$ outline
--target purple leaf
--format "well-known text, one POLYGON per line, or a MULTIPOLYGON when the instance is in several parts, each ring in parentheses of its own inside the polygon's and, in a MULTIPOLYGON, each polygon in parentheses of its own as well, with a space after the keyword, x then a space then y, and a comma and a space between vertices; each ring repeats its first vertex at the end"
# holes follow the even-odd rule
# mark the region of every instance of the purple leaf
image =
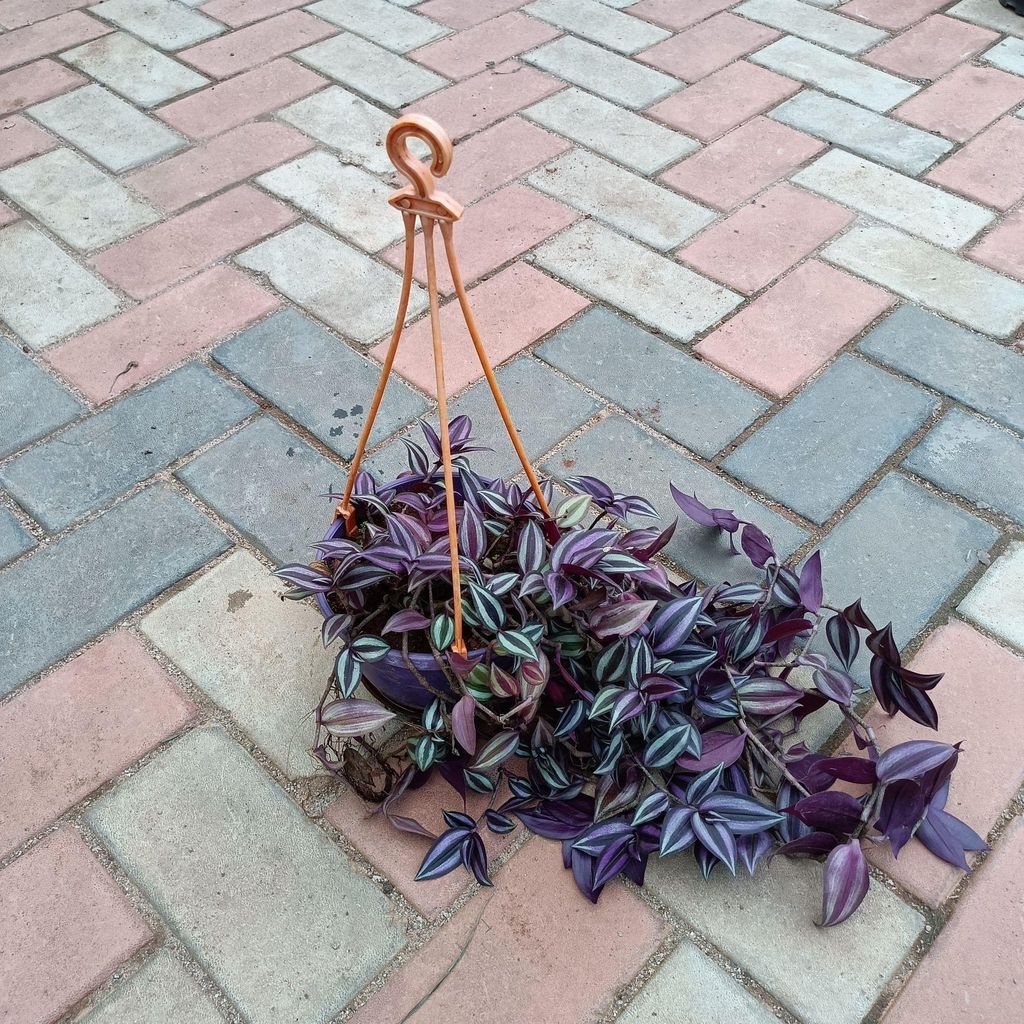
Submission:
POLYGON ((677 489, 675 485, 670 483, 670 491, 677 504, 686 516, 700 525, 707 527, 713 527, 717 525, 709 509, 694 496, 687 495, 677 489))
POLYGON ((470 695, 466 694, 462 696, 455 706, 452 712, 452 727, 455 738, 462 747, 468 754, 473 755, 476 749, 476 726, 475 721, 476 703, 470 695))
POLYGON ((651 621, 654 652, 661 656, 667 656, 688 639, 702 611, 702 596, 676 599, 663 605, 651 621))
POLYGON ((591 615, 590 626, 595 636, 602 639, 610 637, 624 637, 635 633, 647 620, 657 605, 656 601, 630 600, 622 600, 605 604, 595 609, 591 615))
POLYGON ((416 881, 432 880, 447 874, 463 863, 463 849, 469 837, 477 834, 468 828, 460 828, 447 830, 433 843, 425 856, 415 877, 416 881))
POLYGON ((699 813, 695 813, 690 820, 694 834, 699 842, 728 868, 731 874, 735 874, 737 852, 736 841, 729 829, 725 824, 706 819, 699 813))
POLYGON ((663 857, 688 848, 695 842, 695 836, 691 823, 695 811, 690 807, 674 807, 665 816, 660 841, 659 856, 663 857))
POLYGON ((836 614, 829 619, 826 625, 826 635, 830 646, 846 669, 850 669, 857 657, 860 647, 860 637, 857 630, 844 615, 836 614))
POLYGON ((844 835, 852 833, 859 825, 863 810, 860 802, 850 795, 842 792, 822 792, 801 798, 791 810, 799 819, 812 828, 844 835))
POLYGON ((776 556, 771 542, 763 532, 753 523, 748 523, 744 526, 741 536, 741 547, 752 563, 762 569, 770 559, 776 556))
POLYGON ((321 723, 331 735, 342 737, 364 736, 397 717, 374 701, 352 698, 331 701, 323 708, 320 717, 321 723))
POLYGON ((705 816, 711 815, 722 820, 734 835, 752 835, 778 826, 784 821, 784 815, 762 803, 752 796, 736 793, 718 791, 700 803, 700 813, 705 816))
POLYGON ((739 858, 750 875, 753 876, 760 862, 769 852, 773 845, 773 840, 769 832, 761 832, 751 835, 745 835, 738 838, 737 843, 739 858))
POLYGON ((901 780, 918 779, 928 772, 946 764, 949 760, 958 757, 958 748, 948 744, 924 740, 912 740, 895 746, 883 752, 877 761, 877 775, 880 782, 889 783, 901 780))
POLYGON ((887 785, 879 810, 876 826, 888 839, 894 856, 898 856, 899 852, 909 840, 927 810, 927 799, 919 784, 909 780, 900 780, 887 785))
POLYGON ((435 834, 411 817, 404 816, 391 813, 386 813, 388 820, 395 828, 433 840, 437 838, 435 834))
POLYGON ((869 882, 868 866, 858 840, 851 840, 833 849, 826 861, 823 879, 822 925, 829 928, 847 919, 859 906, 868 892, 869 882))
POLYGON ((816 613, 820 610, 823 598, 822 573, 820 551, 815 551, 806 561, 801 570, 799 580, 799 593, 802 604, 810 611, 816 613))
POLYGON ((683 757, 676 759, 677 766, 687 772, 703 772, 720 764, 729 767, 737 761, 743 752, 746 740, 744 734, 734 734, 718 731, 702 733, 702 751, 700 757, 683 757))
POLYGON ((411 609, 404 609, 393 614, 387 621, 382 630, 382 634, 391 632, 402 633, 428 628, 430 624, 430 620, 420 613, 411 609))
POLYGON ((849 706, 854 690, 854 680, 847 674, 838 670, 826 667, 814 671, 813 676, 814 682, 819 692, 830 700, 844 706, 849 706))
POLYGON ((838 844, 837 838, 829 833, 823 832, 811 832, 785 843, 777 849, 777 853, 787 856, 817 858, 829 854, 838 844))
POLYGON ((867 758, 851 756, 824 757, 816 763, 816 769, 825 773, 834 778, 857 784, 873 785, 877 779, 876 764, 867 758))

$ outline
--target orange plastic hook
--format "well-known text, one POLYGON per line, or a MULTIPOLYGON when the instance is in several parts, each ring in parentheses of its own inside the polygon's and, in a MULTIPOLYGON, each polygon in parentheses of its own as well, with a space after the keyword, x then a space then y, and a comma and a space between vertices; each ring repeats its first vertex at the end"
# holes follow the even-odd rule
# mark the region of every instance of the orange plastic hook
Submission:
POLYGON ((439 124, 425 115, 409 114, 397 120, 388 132, 386 143, 388 156, 399 171, 409 179, 411 183, 389 197, 389 204, 406 213, 415 213, 434 220, 451 222, 460 219, 464 209, 460 203, 436 187, 435 175, 442 178, 450 168, 453 154, 451 141, 439 124), (408 149, 409 138, 416 138, 427 144, 431 151, 431 159, 429 164, 417 158, 408 149))

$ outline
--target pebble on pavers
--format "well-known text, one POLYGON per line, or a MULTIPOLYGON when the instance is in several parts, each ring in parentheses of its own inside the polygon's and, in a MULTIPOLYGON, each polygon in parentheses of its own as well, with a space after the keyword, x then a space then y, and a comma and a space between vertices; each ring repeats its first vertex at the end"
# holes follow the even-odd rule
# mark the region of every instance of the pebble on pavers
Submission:
POLYGON ((806 541, 806 532, 759 503, 719 476, 655 439, 623 417, 612 416, 597 424, 544 463, 546 470, 558 478, 591 474, 607 481, 617 492, 644 494, 661 514, 663 527, 678 518, 676 533, 664 553, 705 582, 750 579, 757 573, 744 558, 731 555, 728 542, 718 532, 706 529, 683 517, 670 494, 669 483, 711 506, 733 509, 743 519, 755 522, 771 539, 782 558, 806 541))
POLYGON ((778 857, 751 878, 719 872, 705 882, 689 855, 661 860, 653 859, 647 875, 653 891, 686 921, 720 948, 806 1024, 858 1024, 911 949, 925 924, 924 918, 886 888, 873 881, 860 911, 839 927, 824 929, 814 923, 821 913, 821 864, 778 857), (829 984, 820 983, 823 971, 829 984))
POLYGON ((6 33, 0 40, 0 72, 32 60, 79 44, 112 31, 109 26, 81 12, 71 12, 51 19, 6 33))
POLYGON ((893 1007, 884 1018, 886 1024, 914 1024, 926 1020, 954 1020, 961 1024, 981 1024, 1018 1017, 1020 1009, 1020 951, 1024 938, 1024 920, 1021 915, 1019 886, 1024 853, 1024 819, 1013 821, 963 897, 924 961, 907 983, 893 1007))
POLYGON ((197 145, 178 155, 127 176, 123 180, 159 208, 172 212, 240 181, 300 155, 314 147, 315 142, 290 126, 274 122, 254 122, 230 130, 208 142, 197 145))
POLYGON ((937 15, 926 19, 898 37, 874 49, 863 57, 867 62, 904 77, 916 79, 935 79, 975 55, 999 38, 996 34, 955 19, 937 15))
POLYGON ((704 954, 690 940, 684 939, 659 967, 656 975, 648 981, 618 1019, 619 1024, 674 1024, 702 1023, 714 1024, 777 1024, 778 1018, 762 1003, 709 957, 704 954))
POLYGON ((0 172, 0 191, 12 198, 75 249, 90 250, 110 244, 158 220, 159 213, 148 204, 136 198, 118 182, 70 149, 61 148, 0 172))
POLYGON ((337 36, 296 51, 293 57, 342 84, 380 102, 391 109, 397 109, 445 86, 448 82, 439 75, 354 34, 343 32, 337 36))
POLYGON ((906 28, 938 10, 947 4, 949 0, 903 0, 898 4, 893 4, 891 0, 852 0, 843 4, 843 14, 888 29, 897 30, 906 28))
POLYGON ((149 928, 129 903, 119 887, 95 859, 84 841, 67 825, 0 872, 0 990, 5 993, 4 1015, 14 1024, 50 1024, 103 983, 127 960, 153 938, 149 928))
POLYGON ((953 148, 953 143, 857 105, 805 88, 796 96, 772 110, 768 116, 774 119, 904 173, 914 175, 922 173, 953 148))
POLYGON ((888 33, 830 12, 812 8, 799 0, 747 0, 734 9, 736 13, 779 30, 843 53, 856 55, 888 39, 888 33))
POLYGON ((378 44, 398 53, 405 53, 448 34, 446 27, 418 14, 400 9, 394 4, 381 0, 320 0, 306 8, 312 14, 365 37, 378 44))
POLYGON ((56 147, 56 140, 22 116, 16 116, 0 120, 0 136, 3 140, 4 148, 0 156, 0 168, 5 168, 46 152, 56 147))
POLYGON ((168 950, 161 950, 149 959, 142 968, 129 978, 122 981, 82 1019, 81 1024, 203 1024, 222 1024, 223 1020, 211 1000, 192 976, 168 950))
MULTIPOLYGON (((587 300, 527 264, 517 262, 468 292, 469 304, 491 365, 495 366, 521 351, 589 305, 587 300), (530 296, 524 307, 523 296, 530 296)), ((458 302, 453 300, 440 309, 446 389, 451 395, 484 375, 458 302)), ((408 329, 403 336, 394 365, 401 375, 435 398, 436 387, 429 317, 425 317, 408 329)), ((388 342, 383 342, 371 351, 378 360, 383 361, 388 342)))
POLYGON ((862 352, 964 403, 1020 432, 1024 432, 1024 355, 911 305, 904 305, 872 330, 859 345, 862 352))
POLYGON ((969 255, 975 260, 1000 272, 1024 281, 1024 211, 1017 210, 1007 216, 991 231, 969 250, 969 255))
POLYGON ((161 483, 123 502, 40 551, 35 552, 0 574, 0 654, 5 668, 0 678, 0 694, 5 694, 41 670, 71 652, 215 557, 229 545, 226 537, 188 501, 161 483))
POLYGON ((218 728, 194 730, 89 809, 88 822, 186 946, 253 1024, 313 1024, 333 1018, 401 947, 405 941, 385 898, 238 745, 218 728))
MULTIPOLYGON (((236 256, 239 265, 265 274, 274 287, 352 339, 366 345, 392 329, 401 287, 400 276, 313 225, 302 223, 236 256)), ((426 308, 426 297, 422 290, 413 286, 407 314, 412 316, 426 308)))
POLYGON ((195 708, 135 637, 120 629, 0 707, 0 785, 5 793, 5 811, 0 826, 0 855, 8 853, 185 725, 194 716, 195 708))
POLYGON ((1012 38, 1004 38, 996 45, 982 55, 982 59, 1000 69, 1018 75, 1024 75, 1024 41, 1012 38))
POLYGON ((91 273, 74 261, 52 241, 27 223, 17 222, 0 230, 0 318, 32 348, 39 349, 110 316, 118 310, 121 301, 91 273))
POLYGON ((536 263, 572 285, 627 312, 648 325, 678 341, 688 341, 717 322, 741 302, 740 296, 592 221, 585 221, 544 244, 536 251, 536 263))
POLYGON ((35 104, 72 89, 87 84, 87 80, 70 69, 49 59, 42 59, 0 75, 0 116, 5 115, 35 104))
POLYGON ((44 358, 94 402, 100 405, 195 352, 246 327, 279 306, 280 301, 233 268, 218 265, 46 353, 44 358))
POLYGON ((888 227, 870 224, 858 224, 827 247, 822 254, 832 262, 968 326, 1002 337, 1010 336, 1024 321, 1024 286, 957 255, 888 227))
POLYGON ((1000 210, 1007 210, 1024 197, 1024 120, 1016 117, 1007 117, 997 122, 928 173, 928 180, 1000 210))
POLYGON ((238 551, 143 618, 141 630, 158 648, 241 726, 290 778, 309 778, 321 769, 309 752, 314 736, 313 713, 329 679, 337 652, 325 650, 320 637, 321 614, 310 603, 282 602, 285 586, 271 575, 271 571, 248 552, 238 551))
POLYGON ((683 156, 695 152, 700 146, 695 141, 624 109, 576 88, 570 88, 523 111, 529 119, 642 174, 652 174, 683 156))
MULTIPOLYGON (((379 367, 334 338, 325 329, 294 310, 283 310, 214 349, 213 358, 345 459, 353 455, 379 375, 379 367)), ((369 441, 374 445, 425 411, 428 404, 398 380, 391 380, 369 441)))
POLYGON ((630 981, 657 946, 667 928, 663 921, 624 886, 611 884, 594 907, 577 891, 570 872, 563 870, 558 844, 535 838, 497 875, 492 898, 479 894, 435 936, 429 944, 389 979, 388 984, 351 1018, 354 1024, 397 1022, 434 989, 428 1003, 418 1015, 424 1023, 479 1020, 481 1024, 510 1020, 544 1024, 590 1020, 612 1001, 617 989, 630 981), (496 962, 504 965, 488 982, 486 998, 482 998, 479 978, 496 962), (439 984, 468 941, 457 970, 439 984), (551 979, 551 984, 537 984, 539 978, 551 979))
POLYGON ((1024 543, 1014 542, 1006 550, 985 573, 958 607, 959 612, 978 625, 1018 648, 1024 650, 1024 623, 1019 613, 1024 596, 1024 543))
POLYGON ((61 58, 139 106, 149 108, 209 84, 208 79, 126 33, 116 32, 63 53, 61 58))
POLYGON ((866 482, 874 471, 919 428, 938 405, 938 400, 905 381, 849 355, 844 355, 724 461, 723 469, 816 523, 824 523, 866 482))
POLYGON ((11 512, 0 505, 0 567, 7 564, 34 546, 35 541, 29 532, 23 528, 11 512))
POLYGON ((668 32, 651 24, 593 0, 536 0, 522 8, 530 15, 550 23, 566 31, 623 54, 633 54, 668 37, 668 32))
POLYGON ((165 156, 185 146, 185 140, 158 122, 150 118, 119 97, 97 85, 90 85, 29 108, 27 114, 113 171, 120 172, 165 156))
POLYGON ((633 109, 646 107, 681 88, 683 84, 675 78, 573 36, 563 36, 523 55, 522 60, 618 104, 633 109))
POLYGON ((556 334, 536 351, 538 356, 696 453, 710 459, 771 406, 763 398, 610 311, 598 306, 556 334))
POLYGON ((90 9, 93 13, 163 50, 177 50, 194 44, 226 31, 225 26, 216 21, 173 0, 145 0, 144 4, 136 0, 104 0, 90 9))
POLYGON ((271 417, 261 417, 177 471, 176 476, 277 564, 310 561, 314 545, 323 538, 335 507, 327 495, 338 490, 344 482, 345 470, 325 458, 271 417))
POLYGON ((4 457, 75 418, 84 410, 84 406, 70 393, 7 339, 0 338, 0 408, 7 410, 19 409, 18 415, 0 417, 0 457, 4 457))
POLYGON ((0 467, 0 483, 46 529, 53 533, 111 500, 212 439, 257 410, 257 405, 206 367, 188 363, 175 372, 77 424, 0 467))
POLYGON ((787 36, 752 55, 749 59, 779 73, 878 112, 885 112, 919 91, 919 86, 863 64, 851 58, 791 36, 787 36))
POLYGON ((589 152, 577 148, 540 168, 528 180, 533 187, 566 203, 626 234, 658 249, 665 250, 675 247, 715 219, 715 213, 667 189, 660 187, 589 152))
POLYGON ((797 387, 894 302, 892 295, 813 259, 777 282, 720 328, 708 335, 694 348, 698 354, 735 375, 781 398, 797 387))
POLYGON ((982 509, 999 511, 1024 524, 1024 442, 1019 436, 955 408, 949 412, 909 454, 903 464, 910 471, 930 481, 948 493, 961 495, 982 509))
POLYGON ((693 242, 679 250, 677 257, 697 270, 746 295, 769 284, 854 220, 850 212, 837 205, 781 182, 704 232, 693 242))
POLYGON ((1024 23, 1012 12, 1003 8, 990 0, 962 0, 946 11, 948 15, 1010 35, 1019 37, 1024 36, 1024 23))

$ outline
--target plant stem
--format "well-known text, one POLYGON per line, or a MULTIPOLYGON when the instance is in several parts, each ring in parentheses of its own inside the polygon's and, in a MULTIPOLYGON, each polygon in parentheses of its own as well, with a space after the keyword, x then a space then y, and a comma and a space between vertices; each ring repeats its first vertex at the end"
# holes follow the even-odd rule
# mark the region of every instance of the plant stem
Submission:
POLYGON ((785 765, 760 739, 747 725, 744 719, 739 719, 738 724, 740 729, 760 751, 766 757, 777 767, 785 778, 798 790, 806 796, 810 795, 809 791, 794 777, 785 765))

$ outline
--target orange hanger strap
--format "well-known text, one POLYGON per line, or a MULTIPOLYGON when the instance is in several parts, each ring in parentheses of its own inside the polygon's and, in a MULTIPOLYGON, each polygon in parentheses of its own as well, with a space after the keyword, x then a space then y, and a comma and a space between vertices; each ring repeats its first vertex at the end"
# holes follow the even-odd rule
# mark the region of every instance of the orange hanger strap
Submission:
POLYGON ((411 211, 430 219, 450 222, 459 219, 464 211, 462 205, 445 193, 437 189, 434 176, 443 176, 450 169, 453 153, 452 144, 447 134, 439 124, 425 115, 409 114, 398 119, 389 130, 386 145, 389 157, 399 172, 409 179, 410 184, 389 197, 390 204, 403 211, 411 211), (413 155, 408 148, 409 138, 419 139, 431 149, 431 162, 427 164, 413 155))
POLYGON ((483 371, 511 442, 518 456, 540 508, 546 517, 550 519, 551 515, 535 472, 523 446, 491 366, 471 309, 458 265, 454 247, 452 226, 451 222, 442 221, 440 225, 449 267, 463 315, 483 371))
POLYGON ((453 651, 462 655, 466 655, 466 648, 463 640, 462 605, 457 526, 446 390, 444 374, 443 356, 433 236, 434 221, 430 216, 421 218, 424 242, 436 387, 438 401, 439 431, 446 496, 446 510, 452 574, 454 631, 453 651))
POLYGON ((405 212, 403 216, 405 232, 405 250, 403 279, 395 325, 369 412, 363 426, 347 478, 343 498, 336 511, 335 518, 344 517, 346 524, 346 532, 350 537, 355 533, 356 525, 351 499, 353 489, 365 451, 390 375, 404 327, 413 278, 415 215, 405 212))

